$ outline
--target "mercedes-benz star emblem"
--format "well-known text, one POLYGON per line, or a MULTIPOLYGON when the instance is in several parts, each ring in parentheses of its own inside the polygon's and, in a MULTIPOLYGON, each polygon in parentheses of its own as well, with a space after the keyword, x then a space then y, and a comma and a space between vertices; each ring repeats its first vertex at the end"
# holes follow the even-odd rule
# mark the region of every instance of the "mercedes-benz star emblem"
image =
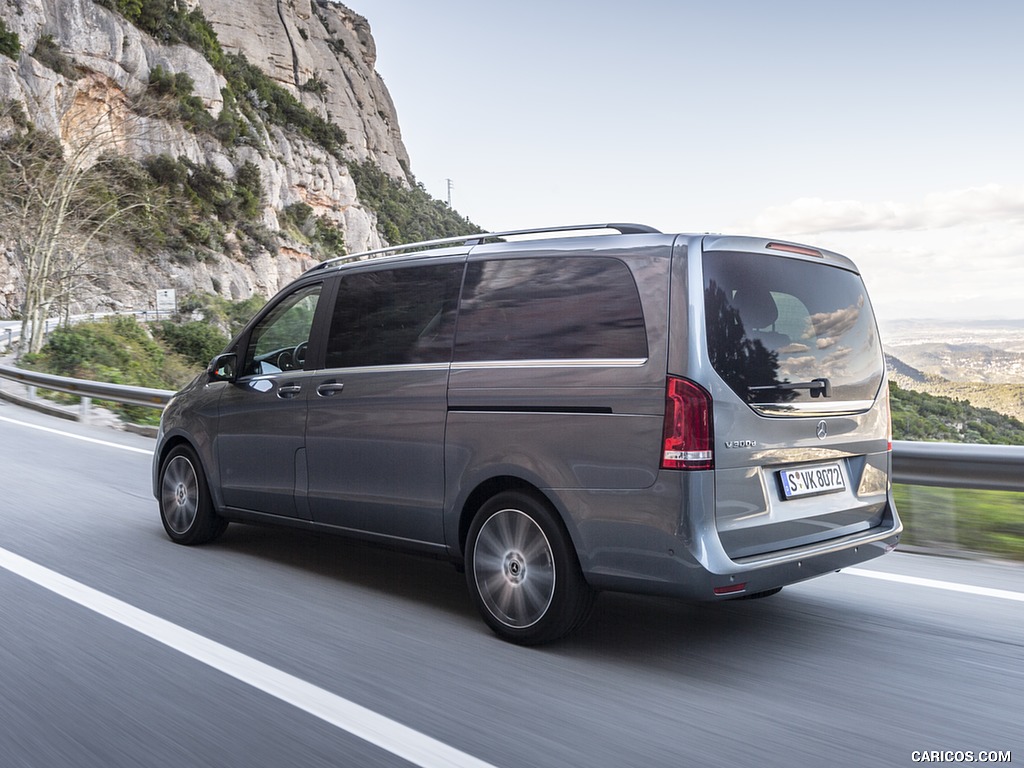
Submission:
POLYGON ((822 420, 818 422, 816 429, 816 434, 818 439, 822 440, 826 438, 828 433, 828 429, 826 421, 822 420))

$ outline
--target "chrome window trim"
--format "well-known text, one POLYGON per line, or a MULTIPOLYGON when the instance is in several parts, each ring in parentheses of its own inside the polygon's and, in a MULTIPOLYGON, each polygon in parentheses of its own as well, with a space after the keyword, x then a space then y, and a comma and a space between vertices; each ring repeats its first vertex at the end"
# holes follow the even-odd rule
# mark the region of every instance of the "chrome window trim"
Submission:
MULTIPOLYGON (((359 366, 324 368, 306 371, 289 371, 289 373, 301 373, 315 375, 322 375, 328 372, 343 371, 366 373, 417 370, 431 371, 446 370, 474 370, 500 368, 504 369, 517 368, 553 368, 557 367, 580 368, 606 367, 621 368, 640 368, 649 362, 649 358, 624 358, 622 359, 581 359, 465 361, 454 363, 403 363, 373 366, 359 366)), ((281 376, 275 372, 274 374, 259 374, 263 376, 281 376)))
POLYGON ((496 360, 462 361, 452 363, 452 370, 474 370, 494 368, 508 369, 513 368, 587 368, 598 367, 637 368, 648 364, 649 358, 581 359, 496 360))
POLYGON ((875 400, 854 400, 850 401, 830 402, 806 402, 778 404, 774 403, 748 403, 754 411, 766 416, 787 417, 812 416, 835 416, 848 415, 866 412, 874 406, 875 400))
POLYGON ((347 371, 355 373, 370 373, 414 370, 433 371, 441 371, 448 370, 452 364, 448 362, 439 362, 437 363, 403 363, 369 366, 358 366, 321 368, 306 372, 317 376, 338 371, 347 371))

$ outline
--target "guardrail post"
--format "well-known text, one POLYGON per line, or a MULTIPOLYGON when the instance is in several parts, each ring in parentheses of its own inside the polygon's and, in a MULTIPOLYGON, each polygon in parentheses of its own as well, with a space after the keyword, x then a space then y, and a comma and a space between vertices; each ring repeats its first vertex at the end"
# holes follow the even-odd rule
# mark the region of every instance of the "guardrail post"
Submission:
POLYGON ((35 400, 37 396, 37 390, 36 386, 28 385, 27 390, 28 399, 35 400))
POLYGON ((86 396, 80 396, 80 421, 85 422, 89 421, 91 403, 93 398, 86 396))

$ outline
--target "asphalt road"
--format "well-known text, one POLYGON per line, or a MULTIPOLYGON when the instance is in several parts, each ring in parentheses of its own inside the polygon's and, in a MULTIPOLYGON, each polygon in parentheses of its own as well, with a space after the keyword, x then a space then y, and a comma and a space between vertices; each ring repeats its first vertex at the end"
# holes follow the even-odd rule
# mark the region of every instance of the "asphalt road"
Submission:
POLYGON ((567 642, 539 649, 520 649, 493 638, 472 610, 462 576, 446 563, 303 533, 233 525, 217 544, 196 548, 175 546, 165 537, 149 487, 149 439, 58 420, 0 403, 0 766, 247 766, 383 766, 422 765, 531 766, 911 766, 920 751, 1007 752, 1024 763, 1024 567, 896 553, 857 569, 794 586, 769 599, 705 606, 611 594, 600 596, 592 622, 567 642))

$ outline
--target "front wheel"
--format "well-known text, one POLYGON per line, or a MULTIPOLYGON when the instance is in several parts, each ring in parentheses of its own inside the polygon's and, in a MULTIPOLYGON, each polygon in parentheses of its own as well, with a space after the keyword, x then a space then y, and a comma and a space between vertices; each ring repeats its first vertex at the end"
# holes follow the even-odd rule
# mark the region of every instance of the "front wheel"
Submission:
POLYGON ((208 485, 201 465, 194 451, 186 445, 180 445, 171 450, 161 466, 159 486, 160 490, 159 503, 162 524, 169 537, 177 543, 189 545, 209 542, 220 536, 227 527, 228 522, 216 514, 213 507, 208 485))
POLYGON ((576 555, 560 521, 548 504, 528 494, 509 491, 494 496, 480 507, 469 529, 466 548, 466 576, 471 595, 485 622, 503 639, 522 645, 534 645, 555 640, 578 628, 589 617, 595 594, 583 577, 576 555))

